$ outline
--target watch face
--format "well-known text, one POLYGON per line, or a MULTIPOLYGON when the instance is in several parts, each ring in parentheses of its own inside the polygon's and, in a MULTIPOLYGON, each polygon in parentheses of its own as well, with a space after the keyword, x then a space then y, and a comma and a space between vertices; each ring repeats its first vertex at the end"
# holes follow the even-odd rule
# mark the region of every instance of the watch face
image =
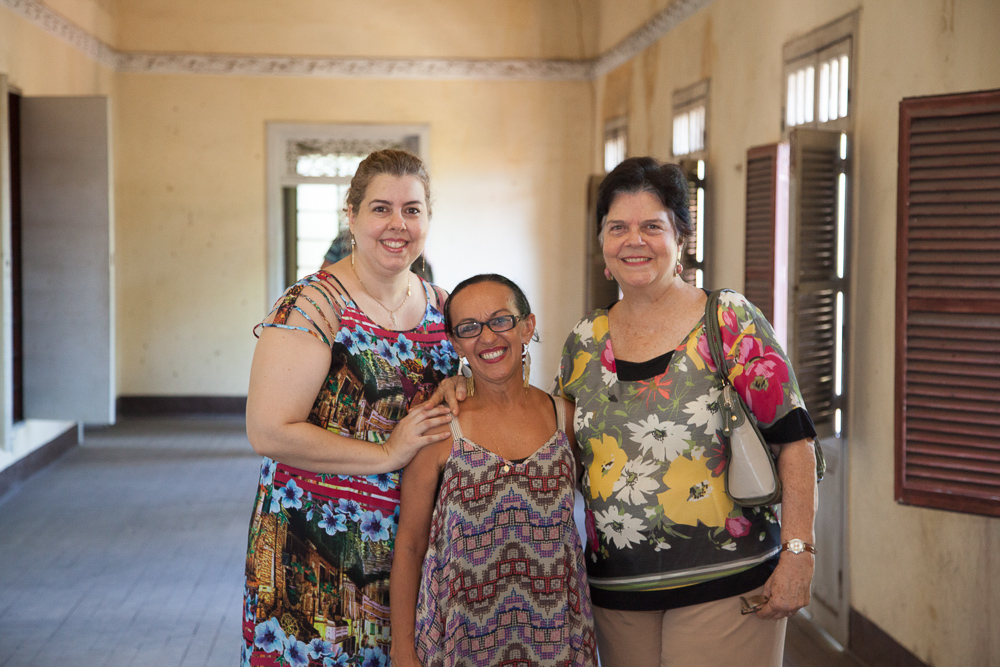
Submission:
POLYGON ((800 553, 804 551, 804 544, 802 540, 798 539, 793 539, 788 542, 787 546, 789 551, 793 553, 800 553))

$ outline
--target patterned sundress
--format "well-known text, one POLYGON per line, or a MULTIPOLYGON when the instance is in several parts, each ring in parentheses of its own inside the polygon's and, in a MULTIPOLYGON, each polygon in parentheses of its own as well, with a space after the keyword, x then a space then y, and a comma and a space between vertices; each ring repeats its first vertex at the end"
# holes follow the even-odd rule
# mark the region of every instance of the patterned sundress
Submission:
MULTIPOLYGON (((292 667, 350 665, 387 666, 390 638, 389 613, 389 576, 399 505, 399 472, 366 476, 318 474, 288 466, 264 457, 250 526, 246 570, 242 665, 288 665, 292 667)), ((421 324, 413 330, 403 332, 381 329, 360 310, 340 283, 330 274, 320 270, 291 287, 278 302, 267 326, 308 332, 332 348, 330 370, 307 421, 337 434, 371 442, 384 442, 411 405, 427 398, 443 378, 457 371, 457 355, 447 339, 431 286, 422 281, 428 304, 421 324), (317 303, 331 305, 340 321, 330 326, 317 303), (293 311, 308 319, 312 327, 296 327, 286 324, 293 311)))
POLYGON ((455 441, 443 470, 441 485, 434 512, 417 605, 416 650, 423 667, 515 665, 578 666, 596 665, 596 643, 581 543, 573 517, 575 462, 564 428, 562 409, 557 409, 558 431, 532 455, 520 462, 509 462, 464 437, 457 419, 450 422, 455 441))

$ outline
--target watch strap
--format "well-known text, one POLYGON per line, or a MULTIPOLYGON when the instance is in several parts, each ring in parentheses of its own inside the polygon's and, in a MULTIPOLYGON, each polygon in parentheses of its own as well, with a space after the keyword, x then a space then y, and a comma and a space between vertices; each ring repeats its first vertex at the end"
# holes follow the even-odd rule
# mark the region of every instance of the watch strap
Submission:
POLYGON ((817 554, 816 549, 814 545, 798 539, 794 539, 783 543, 781 546, 781 552, 787 551, 796 554, 804 552, 808 552, 812 554, 817 554))

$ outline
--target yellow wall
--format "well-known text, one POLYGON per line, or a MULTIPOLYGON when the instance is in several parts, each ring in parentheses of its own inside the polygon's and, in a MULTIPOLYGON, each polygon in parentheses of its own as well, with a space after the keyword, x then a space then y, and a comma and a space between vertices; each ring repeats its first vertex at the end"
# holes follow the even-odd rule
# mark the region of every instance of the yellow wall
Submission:
MULTIPOLYGON (((8 75, 8 85, 24 95, 111 95, 114 88, 114 73, 96 63, 62 41, 40 30, 25 20, 5 9, 0 9, 0 72, 8 75)), ((88 0, 79 0, 76 7, 82 12, 86 9, 96 10, 96 5, 88 0)))
POLYGON ((562 339, 582 310, 581 266, 586 164, 594 148, 585 140, 591 124, 586 83, 450 82, 335 80, 122 74, 115 109, 119 119, 116 158, 118 248, 120 393, 125 394, 245 394, 253 343, 250 329, 265 314, 265 122, 424 123, 430 125, 430 157, 435 209, 427 253, 440 283, 449 288, 465 277, 488 269, 503 272, 522 284, 538 312, 545 343, 538 356, 536 382, 545 385, 554 374, 562 339))
POLYGON ((709 173, 712 203, 714 285, 741 287, 743 280, 743 233, 746 149, 780 140, 782 44, 861 6, 854 108, 855 183, 849 429, 850 462, 848 531, 851 605, 930 665, 1000 665, 1000 520, 900 506, 893 500, 894 290, 898 105, 902 97, 1000 88, 1000 4, 993 0, 946 0, 942 3, 893 0, 798 2, 791 0, 717 0, 636 58, 597 82, 594 106, 598 122, 628 112, 630 153, 670 158, 672 91, 707 77, 711 79, 708 131, 709 173))
POLYGON ((137 51, 161 51, 398 58, 416 57, 447 58, 577 58, 595 55, 595 0, 436 0, 427 3, 404 0, 300 0, 280 2, 269 0, 125 0, 117 3, 120 32, 118 48, 137 51))

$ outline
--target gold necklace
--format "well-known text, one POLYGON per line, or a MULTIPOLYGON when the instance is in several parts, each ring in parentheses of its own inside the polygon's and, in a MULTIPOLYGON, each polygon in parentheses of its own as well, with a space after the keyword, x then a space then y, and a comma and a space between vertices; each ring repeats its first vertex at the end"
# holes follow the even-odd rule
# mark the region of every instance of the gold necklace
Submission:
POLYGON ((352 269, 364 292, 388 313, 393 328, 397 326, 395 315, 403 306, 406 302, 411 294, 411 287, 409 277, 407 277, 407 292, 400 304, 394 309, 390 309, 372 294, 372 292, 366 287, 352 263, 352 269))

